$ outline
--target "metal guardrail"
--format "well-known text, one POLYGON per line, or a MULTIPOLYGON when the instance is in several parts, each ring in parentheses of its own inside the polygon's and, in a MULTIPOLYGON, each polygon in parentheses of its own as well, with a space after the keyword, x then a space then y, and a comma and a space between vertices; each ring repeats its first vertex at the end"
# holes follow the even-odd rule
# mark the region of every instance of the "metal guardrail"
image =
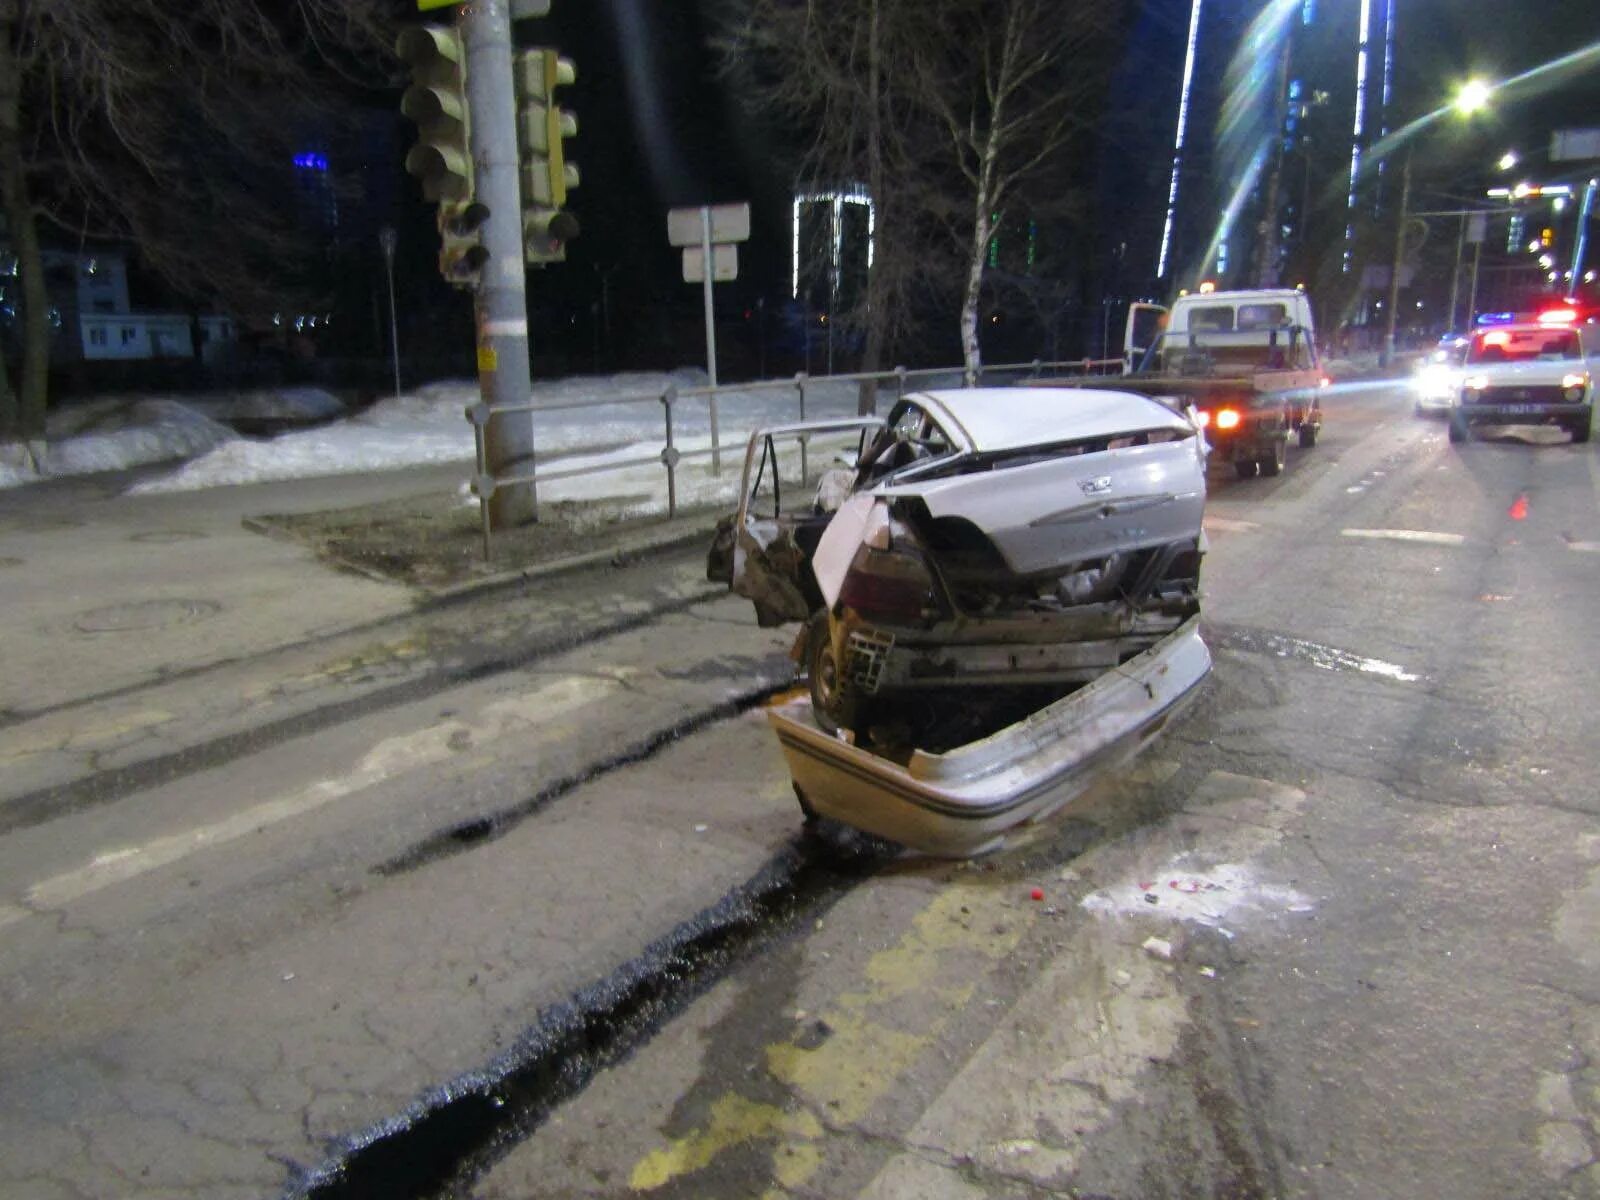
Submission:
MULTIPOLYGON (((980 386, 988 375, 1025 373, 1031 378, 1116 374, 1122 369, 1122 358, 1024 362, 979 367, 974 376, 967 376, 963 366, 913 369, 898 366, 890 370, 813 376, 803 371, 790 378, 690 388, 668 384, 662 391, 552 403, 529 401, 492 408, 481 401, 464 409, 474 431, 476 471, 470 486, 478 498, 485 560, 492 560, 492 536, 489 513, 490 498, 501 488, 520 485, 531 487, 536 512, 538 484, 659 464, 665 469, 668 517, 677 515, 677 467, 686 460, 710 457, 714 476, 721 473, 721 450, 717 399, 728 394, 790 390, 796 393, 799 421, 807 419, 807 387, 874 380, 881 385, 894 384, 896 401, 904 397, 912 380, 937 376, 961 375, 964 387, 980 386), (497 476, 489 472, 486 458, 485 429, 492 417, 523 412, 544 413, 643 404, 662 406, 664 443, 658 454, 562 470, 541 471, 532 463, 527 471, 497 476), (703 399, 707 402, 711 444, 707 449, 681 451, 674 441, 674 408, 683 401, 703 399)), ((805 472, 803 443, 801 471, 805 472)))

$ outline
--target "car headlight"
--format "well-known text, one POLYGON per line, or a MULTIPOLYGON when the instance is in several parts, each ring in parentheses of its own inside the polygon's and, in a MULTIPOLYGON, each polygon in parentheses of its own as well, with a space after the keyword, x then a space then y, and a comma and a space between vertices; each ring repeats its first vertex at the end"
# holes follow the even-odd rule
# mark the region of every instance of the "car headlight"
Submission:
POLYGON ((1463 386, 1466 390, 1473 391, 1480 391, 1487 388, 1489 384, 1489 380, 1487 374, 1477 374, 1466 377, 1463 381, 1463 386))
POLYGON ((1579 403, 1583 401, 1590 382, 1590 376, 1586 373, 1571 373, 1564 376, 1562 381, 1563 395, 1565 400, 1570 403, 1579 403))

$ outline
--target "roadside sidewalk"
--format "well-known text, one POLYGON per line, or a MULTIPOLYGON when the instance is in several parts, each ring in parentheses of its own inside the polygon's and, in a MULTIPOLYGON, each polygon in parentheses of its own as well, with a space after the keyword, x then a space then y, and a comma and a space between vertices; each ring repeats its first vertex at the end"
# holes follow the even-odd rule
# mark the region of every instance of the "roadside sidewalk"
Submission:
POLYGON ((496 537, 494 562, 483 562, 477 511, 461 494, 463 466, 449 465, 152 495, 124 494, 136 471, 70 478, 0 492, 0 634, 8 648, 9 667, 0 686, 0 722, 185 672, 349 630, 436 603, 710 537, 712 509, 665 517, 625 518, 621 506, 583 503, 543 504, 539 525, 496 537))

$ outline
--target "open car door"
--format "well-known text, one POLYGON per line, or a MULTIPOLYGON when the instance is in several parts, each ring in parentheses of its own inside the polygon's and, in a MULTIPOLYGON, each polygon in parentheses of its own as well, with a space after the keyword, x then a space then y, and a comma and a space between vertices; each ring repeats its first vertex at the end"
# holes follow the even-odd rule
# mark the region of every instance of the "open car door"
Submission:
POLYGON ((1123 375, 1136 371, 1150 347, 1154 345, 1165 324, 1169 310, 1164 306, 1140 302, 1130 304, 1127 314, 1123 347, 1123 375))
POLYGON ((707 575, 726 580, 734 592, 751 600, 763 628, 806 619, 821 604, 810 562, 810 555, 854 479, 855 469, 832 464, 831 454, 840 449, 859 451, 862 444, 884 424, 878 417, 846 420, 805 422, 759 429, 752 434, 745 453, 737 513, 717 529, 707 575))

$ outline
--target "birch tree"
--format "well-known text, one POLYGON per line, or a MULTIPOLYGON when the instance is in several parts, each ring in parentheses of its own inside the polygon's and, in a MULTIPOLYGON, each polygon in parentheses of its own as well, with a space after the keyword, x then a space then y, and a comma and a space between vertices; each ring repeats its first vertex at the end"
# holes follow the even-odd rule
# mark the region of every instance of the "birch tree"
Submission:
POLYGON ((972 379, 981 365, 977 318, 984 272, 998 217, 1008 204, 1026 205, 1043 178, 1068 174, 1111 59, 1106 48, 1120 5, 1068 0, 729 0, 731 33, 720 42, 725 58, 746 83, 745 93, 800 136, 807 178, 863 179, 879 208, 878 241, 863 320, 868 333, 868 369, 875 369, 874 347, 893 344, 906 330, 912 296, 924 289, 955 294, 964 365, 972 379), (953 263, 959 285, 950 290, 944 276, 953 263))
POLYGON ((334 81, 382 81, 387 71, 382 0, 286 0, 270 7, 250 0, 0 0, 0 199, 21 293, 21 372, 15 388, 0 388, 0 437, 42 437, 46 405, 50 330, 41 233, 53 227, 70 240, 123 239, 133 243, 144 262, 190 293, 245 307, 266 301, 281 267, 306 253, 282 198, 269 184, 286 165, 301 116, 315 110, 325 126, 341 105, 329 96, 334 81))

